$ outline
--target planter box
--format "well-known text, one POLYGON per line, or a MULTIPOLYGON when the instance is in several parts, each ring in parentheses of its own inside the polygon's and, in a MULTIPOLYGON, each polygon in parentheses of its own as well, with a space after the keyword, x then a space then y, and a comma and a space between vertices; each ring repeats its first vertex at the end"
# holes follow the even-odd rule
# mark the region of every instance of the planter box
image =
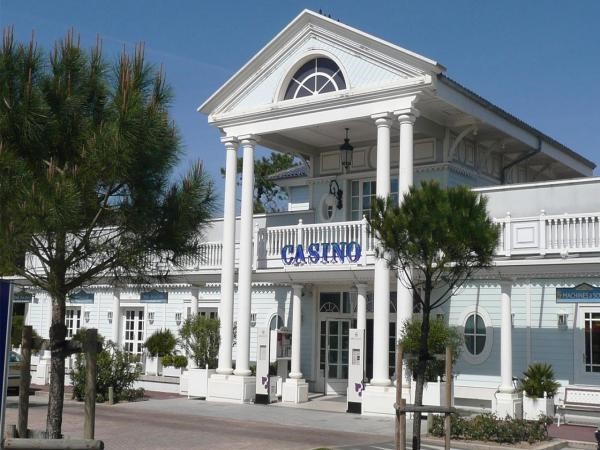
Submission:
POLYGON ((206 398, 208 393, 208 380, 212 375, 216 373, 216 369, 208 369, 192 368, 187 371, 187 393, 188 397, 202 397, 206 398))
POLYGON ((145 375, 151 375, 158 376, 162 375, 162 365, 160 357, 156 357, 146 356, 145 361, 145 375))
MULTIPOLYGON (((423 405, 437 406, 441 406, 445 404, 446 386, 446 382, 439 380, 436 382, 428 382, 424 385, 422 401, 423 405)), ((416 382, 411 379, 410 402, 414 404, 414 400, 416 391, 416 382)), ((452 407, 454 404, 454 384, 452 387, 452 407)))
POLYGON ((541 398, 536 398, 528 397, 524 392, 523 399, 523 418, 527 420, 536 420, 542 415, 553 417, 554 413, 554 398, 549 398, 545 397, 541 398))
POLYGON ((176 368, 172 366, 163 366, 162 369, 162 376, 169 377, 181 377, 182 371, 183 373, 183 369, 180 368, 176 368))

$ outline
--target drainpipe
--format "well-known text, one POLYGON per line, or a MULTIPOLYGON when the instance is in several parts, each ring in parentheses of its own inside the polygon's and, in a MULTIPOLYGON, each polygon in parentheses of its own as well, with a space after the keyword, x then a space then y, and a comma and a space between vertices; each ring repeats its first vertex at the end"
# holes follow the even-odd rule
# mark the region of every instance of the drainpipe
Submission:
POLYGON ((538 144, 537 148, 523 156, 503 167, 501 171, 501 184, 504 185, 506 180, 506 174, 509 169, 518 164, 530 158, 536 154, 541 152, 542 142, 541 138, 538 135, 538 144))

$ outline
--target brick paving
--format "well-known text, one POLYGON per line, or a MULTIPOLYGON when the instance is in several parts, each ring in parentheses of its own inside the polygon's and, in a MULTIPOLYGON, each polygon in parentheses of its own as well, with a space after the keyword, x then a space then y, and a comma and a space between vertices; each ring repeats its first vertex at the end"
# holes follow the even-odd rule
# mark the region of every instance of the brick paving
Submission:
MULTIPOLYGON (((185 408, 179 408, 188 411, 195 406, 193 401, 177 400, 166 412, 161 407, 167 400, 152 400, 136 403, 112 405, 97 405, 96 437, 103 440, 107 449, 146 449, 150 450, 191 449, 234 449, 295 450, 356 444, 361 445, 381 442, 382 434, 357 433, 349 431, 315 428, 286 424, 282 425, 260 420, 226 418, 177 412, 177 401, 185 408)), ((67 400, 65 404, 63 418, 63 432, 67 435, 75 437, 82 435, 83 423, 83 404, 67 400)), ((29 428, 41 430, 45 428, 46 396, 33 396, 31 400, 29 428)), ((17 412, 16 397, 12 397, 7 408, 7 423, 16 423, 17 412)), ((260 407, 245 406, 250 414, 260 413, 260 407)), ((196 402, 196 406, 201 407, 204 412, 208 409, 206 402, 196 402)), ((302 414, 315 414, 305 410, 302 414)), ((346 416, 338 413, 327 413, 342 416, 346 416)), ((270 408, 273 412, 282 410, 270 408)), ((236 407, 245 408, 241 404, 236 407)))

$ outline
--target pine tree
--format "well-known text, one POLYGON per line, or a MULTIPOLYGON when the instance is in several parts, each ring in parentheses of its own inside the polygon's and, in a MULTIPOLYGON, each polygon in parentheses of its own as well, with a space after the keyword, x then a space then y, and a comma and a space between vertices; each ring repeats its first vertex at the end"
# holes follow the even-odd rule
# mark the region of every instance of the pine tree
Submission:
POLYGON ((50 438, 61 438, 66 346, 65 302, 70 292, 108 277, 123 282, 152 280, 167 274, 156 268, 177 265, 185 257, 196 253, 214 206, 214 187, 198 162, 180 182, 171 183, 170 177, 180 152, 178 131, 168 115, 172 95, 162 72, 145 63, 143 46, 137 46, 131 56, 124 52, 112 67, 102 57, 100 41, 89 51, 83 50, 72 30, 45 57, 33 40, 28 44, 14 43, 12 28, 4 32, 0 58, 0 272, 25 278, 29 283, 49 293, 52 303, 50 336, 51 376, 47 423, 50 438), (155 269, 149 273, 149 260, 155 269))
MULTIPOLYGON (((415 373, 416 382, 415 405, 422 405, 423 390, 428 363, 432 356, 428 347, 431 311, 447 302, 455 291, 476 271, 490 267, 499 236, 498 228, 487 215, 487 200, 463 186, 444 189, 435 181, 422 182, 421 187, 411 187, 399 207, 392 199, 375 199, 369 224, 379 242, 378 256, 385 259, 389 266, 412 291, 421 308, 422 314, 420 340, 415 373)), ((413 423, 413 449, 418 450, 420 445, 421 413, 415 413, 413 423)))

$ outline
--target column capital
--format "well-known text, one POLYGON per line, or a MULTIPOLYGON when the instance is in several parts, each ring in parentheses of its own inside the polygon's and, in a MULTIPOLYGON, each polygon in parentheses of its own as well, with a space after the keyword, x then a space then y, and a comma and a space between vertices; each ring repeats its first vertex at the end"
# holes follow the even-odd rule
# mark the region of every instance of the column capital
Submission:
POLYGON ((397 118, 400 124, 413 124, 420 115, 420 111, 415 108, 408 108, 406 109, 398 110, 394 111, 394 115, 398 117, 397 118))
POLYGON ((228 150, 237 150, 239 146, 239 141, 234 137, 227 136, 221 138, 221 143, 223 143, 227 151, 228 150))
POLYGON ((303 284, 295 283, 293 284, 291 284, 291 288, 292 288, 295 294, 299 292, 301 295, 301 292, 304 286, 303 284))
POLYGON ((378 128, 379 127, 391 127, 392 119, 393 115, 389 112, 382 112, 384 113, 380 113, 374 114, 370 116, 374 121, 378 128))
POLYGON ((369 286, 365 283, 358 283, 355 285, 358 293, 364 295, 366 294, 368 287, 369 286))
POLYGON ((255 146, 257 141, 257 137, 256 136, 251 134, 246 134, 248 135, 243 135, 238 137, 239 140, 242 146, 242 147, 246 147, 250 146, 253 147, 255 146))

